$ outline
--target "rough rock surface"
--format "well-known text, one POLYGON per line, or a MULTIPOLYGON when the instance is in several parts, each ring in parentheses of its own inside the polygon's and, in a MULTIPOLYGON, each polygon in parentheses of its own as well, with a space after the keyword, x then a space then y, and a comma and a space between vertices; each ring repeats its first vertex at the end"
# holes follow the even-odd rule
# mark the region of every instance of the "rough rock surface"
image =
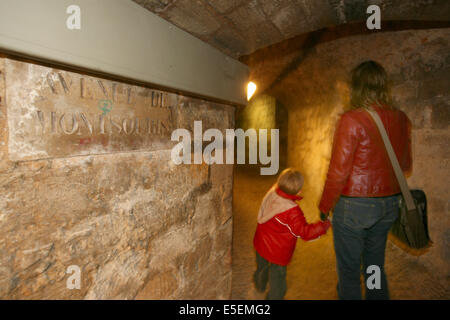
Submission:
MULTIPOLYGON (((231 291, 231 248, 232 226, 231 211, 232 165, 175 165, 171 160, 169 148, 153 151, 142 150, 26 161, 10 161, 8 155, 8 136, 6 87, 5 66, 10 60, 0 57, 0 269, 0 298, 5 299, 212 299, 229 298, 231 291), (81 289, 67 289, 67 267, 77 265, 81 270, 81 289)), ((190 129, 194 120, 206 119, 203 127, 234 128, 234 108, 191 98, 179 96, 176 112, 177 127, 190 129)), ((64 97, 58 103, 64 105, 64 97)))

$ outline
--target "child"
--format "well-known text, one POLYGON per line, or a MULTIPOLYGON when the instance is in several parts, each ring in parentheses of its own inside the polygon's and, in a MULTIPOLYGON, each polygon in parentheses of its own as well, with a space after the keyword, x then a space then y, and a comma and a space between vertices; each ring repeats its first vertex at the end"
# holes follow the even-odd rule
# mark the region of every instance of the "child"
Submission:
POLYGON ((280 175, 276 184, 268 191, 263 200, 258 215, 258 224, 254 238, 254 246, 256 250, 257 262, 257 269, 254 275, 254 280, 256 289, 261 292, 265 290, 268 279, 270 287, 266 299, 272 300, 279 299, 283 299, 286 291, 286 267, 292 257, 296 244, 297 238, 301 238, 306 241, 318 238, 325 233, 330 226, 329 219, 312 224, 307 223, 302 211, 296 202, 303 198, 299 196, 303 185, 303 177, 300 172, 289 168, 284 170, 280 175))

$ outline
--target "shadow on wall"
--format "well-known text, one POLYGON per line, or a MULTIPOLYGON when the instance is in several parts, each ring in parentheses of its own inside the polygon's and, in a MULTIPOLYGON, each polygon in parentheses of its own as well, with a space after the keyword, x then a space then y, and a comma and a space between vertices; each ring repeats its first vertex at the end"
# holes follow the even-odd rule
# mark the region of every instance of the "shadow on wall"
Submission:
MULTIPOLYGON (((268 154, 271 154, 271 129, 279 129, 279 172, 285 168, 287 164, 288 128, 288 113, 282 104, 273 97, 268 95, 259 95, 254 97, 253 97, 245 108, 237 110, 236 119, 236 128, 240 128, 245 131, 249 129, 255 129, 257 132, 257 146, 259 146, 259 129, 267 129, 267 146, 268 154)), ((247 142, 245 147, 246 163, 245 167, 252 170, 256 170, 262 166, 259 162, 256 164, 249 164, 249 144, 252 142, 247 142)))

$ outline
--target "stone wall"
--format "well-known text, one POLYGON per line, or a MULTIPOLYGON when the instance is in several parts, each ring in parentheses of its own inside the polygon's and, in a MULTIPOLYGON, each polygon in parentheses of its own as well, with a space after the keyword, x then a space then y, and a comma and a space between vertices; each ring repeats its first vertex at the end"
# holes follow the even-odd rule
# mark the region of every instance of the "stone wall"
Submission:
MULTIPOLYGON (((0 299, 228 299, 231 293, 232 181, 233 165, 175 165, 171 160, 170 130, 174 128, 192 129, 194 120, 202 120, 204 130, 211 127, 222 129, 234 128, 234 108, 188 97, 167 94, 170 105, 159 106, 168 109, 169 116, 161 121, 162 131, 134 127, 128 122, 112 121, 105 132, 88 126, 89 121, 64 119, 57 126, 74 129, 75 121, 81 126, 72 135, 52 129, 50 124, 43 125, 43 119, 51 121, 48 114, 41 117, 34 108, 56 108, 62 112, 109 112, 112 118, 115 112, 130 112, 137 117, 145 116, 146 98, 159 94, 166 97, 166 93, 21 62, 0 56, 0 299), (67 289, 67 267, 77 265, 81 270, 81 289, 67 289), (101 105, 96 111, 98 95, 106 94, 110 88, 118 88, 117 95, 108 96, 116 109, 101 105), (22 129, 34 127, 40 135, 34 136, 22 129), (80 90, 77 84, 85 81, 92 86, 80 90), (35 124, 27 126, 22 124, 32 118, 35 124), (87 89, 91 100, 82 100, 87 89)), ((156 110, 152 117, 163 111, 156 110)))
MULTIPOLYGON (((285 167, 287 162, 288 132, 288 114, 286 109, 272 96, 261 94, 263 95, 258 95, 251 99, 246 107, 238 110, 236 114, 236 127, 244 130, 255 129, 258 131, 258 145, 259 143, 259 129, 268 129, 267 145, 267 149, 270 154, 271 150, 271 140, 270 129, 279 129, 279 163, 280 171, 285 167)), ((248 145, 246 145, 246 156, 248 159, 248 145)), ((247 159, 245 163, 250 163, 247 159)), ((252 168, 252 165, 247 166, 252 168)))
MULTIPOLYGON (((450 97, 449 92, 450 82, 449 29, 391 32, 345 38, 321 44, 315 47, 281 84, 273 90, 275 96, 280 97, 289 110, 289 142, 288 165, 299 168, 305 175, 305 198, 302 203, 308 219, 314 221, 318 215, 318 205, 326 175, 331 152, 333 132, 339 115, 348 105, 348 82, 350 70, 361 62, 370 59, 380 62, 386 69, 392 80, 393 94, 397 107, 406 112, 413 124, 413 174, 408 180, 410 186, 425 190, 429 203, 429 224, 431 237, 434 243, 432 248, 418 256, 406 255, 399 249, 389 243, 388 258, 390 270, 405 270, 406 263, 410 262, 425 267, 428 272, 437 278, 444 288, 448 287, 450 253, 448 245, 450 241, 449 200, 449 185, 450 97)), ((266 66, 270 70, 270 65, 266 66)))

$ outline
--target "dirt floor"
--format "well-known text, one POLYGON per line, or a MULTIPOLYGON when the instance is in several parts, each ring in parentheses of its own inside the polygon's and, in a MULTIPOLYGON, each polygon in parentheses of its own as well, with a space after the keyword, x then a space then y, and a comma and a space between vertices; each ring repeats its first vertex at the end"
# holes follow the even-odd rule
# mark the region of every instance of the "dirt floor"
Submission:
MULTIPOLYGON (((252 242, 256 224, 256 217, 261 200, 269 188, 276 181, 276 176, 260 176, 258 171, 236 166, 234 175, 233 214, 233 268, 232 299, 264 299, 265 295, 255 292, 252 281, 252 276, 256 267, 255 256, 252 242)), ((299 240, 291 263, 287 269, 287 279, 288 289, 285 299, 292 300, 311 299, 309 300, 337 299, 336 287, 337 281, 335 258, 331 230, 328 234, 315 241, 307 242, 299 240)), ((417 258, 402 251, 388 240, 386 255, 386 270, 392 299, 450 299, 450 292, 448 288, 448 281, 440 281, 417 262, 417 258)))

